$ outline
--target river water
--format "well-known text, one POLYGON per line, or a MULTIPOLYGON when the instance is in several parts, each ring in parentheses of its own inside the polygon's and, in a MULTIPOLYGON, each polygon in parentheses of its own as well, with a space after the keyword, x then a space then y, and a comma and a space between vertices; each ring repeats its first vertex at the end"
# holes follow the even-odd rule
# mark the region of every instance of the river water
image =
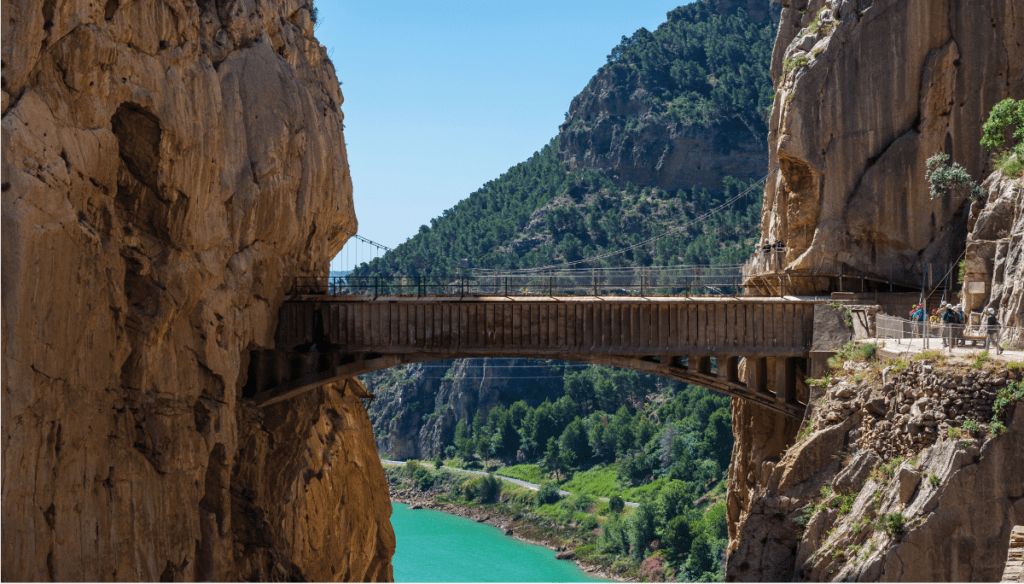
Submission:
POLYGON ((591 577, 577 567, 574 562, 556 560, 554 551, 541 546, 531 545, 506 536, 498 529, 468 519, 431 510, 408 510, 408 505, 393 503, 392 523, 397 541, 393 564, 395 582, 596 582, 603 581, 591 577))

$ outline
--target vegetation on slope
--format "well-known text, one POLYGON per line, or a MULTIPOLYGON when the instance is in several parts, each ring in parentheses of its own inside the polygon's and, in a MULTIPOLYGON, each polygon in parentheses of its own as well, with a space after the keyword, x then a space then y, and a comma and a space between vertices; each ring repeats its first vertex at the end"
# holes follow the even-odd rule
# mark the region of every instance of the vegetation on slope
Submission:
MULTIPOLYGON (((566 262, 624 248, 687 222, 717 206, 746 188, 749 183, 726 176, 726 192, 713 192, 703 189, 680 189, 671 193, 655 187, 640 187, 630 184, 621 190, 594 170, 570 171, 557 159, 557 144, 553 141, 526 161, 515 166, 421 228, 415 236, 384 256, 357 267, 352 276, 425 276, 453 274, 460 261, 468 258, 471 268, 518 269, 566 262)), ((649 246, 589 264, 585 267, 736 263, 747 257, 757 239, 760 221, 761 191, 756 191, 733 204, 731 208, 649 246)))
POLYGON ((656 118, 667 117, 676 122, 708 126, 729 119, 738 119, 756 135, 767 135, 764 116, 770 109, 775 94, 768 66, 775 41, 775 28, 771 22, 752 22, 742 7, 734 14, 719 14, 713 2, 695 2, 668 12, 668 21, 652 32, 642 28, 629 37, 623 36, 620 44, 609 53, 606 69, 624 88, 643 87, 656 118))

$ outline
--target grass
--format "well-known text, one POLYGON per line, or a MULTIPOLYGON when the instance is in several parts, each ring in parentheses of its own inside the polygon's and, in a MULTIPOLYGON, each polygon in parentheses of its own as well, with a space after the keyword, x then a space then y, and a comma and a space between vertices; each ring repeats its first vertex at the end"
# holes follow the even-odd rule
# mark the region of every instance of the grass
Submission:
POLYGON ((985 363, 992 361, 988 350, 984 350, 979 353, 976 357, 974 362, 970 366, 976 369, 982 369, 985 363))
POLYGON ((995 167, 1002 172, 1003 175, 1009 178, 1019 178, 1024 177, 1024 161, 1021 157, 1014 154, 1011 149, 997 156, 994 162, 995 167))
POLYGON ((617 494, 628 500, 634 500, 628 498, 617 483, 617 469, 611 465, 599 465, 585 471, 576 472, 570 480, 561 485, 562 489, 575 493, 586 494, 602 497, 610 497, 617 494))
POLYGON ((943 364, 950 356, 939 350, 926 350, 912 357, 914 361, 936 361, 943 364))
POLYGON ((941 480, 937 474, 933 473, 929 475, 928 480, 931 487, 937 487, 941 484, 941 480))
POLYGON ((507 466, 496 470, 495 474, 538 484, 547 479, 546 474, 539 465, 533 464, 525 464, 521 465, 507 466))
POLYGON ((828 359, 828 364, 830 368, 837 369, 842 368, 844 362, 848 361, 869 362, 875 360, 879 346, 875 343, 860 343, 856 341, 851 341, 838 350, 837 353, 828 359))
POLYGON ((811 57, 805 54, 803 54, 786 60, 784 63, 784 71, 788 72, 807 65, 811 62, 811 57))

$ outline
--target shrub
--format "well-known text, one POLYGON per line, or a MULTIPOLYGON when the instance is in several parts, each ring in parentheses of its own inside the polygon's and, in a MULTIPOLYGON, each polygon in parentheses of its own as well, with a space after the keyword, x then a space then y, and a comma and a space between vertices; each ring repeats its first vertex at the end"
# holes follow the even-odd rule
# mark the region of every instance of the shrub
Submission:
POLYGON ((443 459, 439 456, 438 456, 434 459, 433 463, 435 467, 435 469, 439 469, 443 467, 444 465, 443 459))
POLYGON ((477 500, 482 503, 491 503, 495 502, 500 494, 500 479, 497 479, 492 473, 469 481, 463 486, 464 497, 468 500, 477 500))
POLYGON ((535 498, 537 506, 556 503, 562 499, 557 486, 553 481, 545 481, 540 486, 536 493, 535 498))
POLYGON ((881 516, 881 523, 884 530, 891 535, 897 535, 903 531, 906 520, 902 513, 898 512, 895 512, 881 516))
POLYGON ((988 194, 970 176, 964 168, 955 162, 949 164, 949 156, 944 153, 938 153, 926 160, 926 178, 929 183, 929 194, 932 199, 941 198, 951 192, 969 195, 972 199, 981 200, 988 194))
POLYGON ((624 508, 625 504, 623 499, 618 495, 613 495, 609 500, 609 507, 610 511, 617 514, 622 512, 624 508))

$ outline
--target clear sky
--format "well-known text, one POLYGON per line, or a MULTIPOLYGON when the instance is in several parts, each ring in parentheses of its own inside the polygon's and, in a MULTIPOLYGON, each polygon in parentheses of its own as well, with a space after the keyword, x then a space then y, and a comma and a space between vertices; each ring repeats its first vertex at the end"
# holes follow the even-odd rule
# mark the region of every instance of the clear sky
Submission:
MULTIPOLYGON (((556 135, 573 97, 582 90, 621 38, 644 26, 652 30, 664 21, 666 12, 689 0, 558 0, 513 2, 353 1, 319 0, 316 36, 328 49, 344 93, 345 133, 360 235, 393 248, 415 234, 418 228, 512 166, 528 158, 556 135)), ((350 269, 353 261, 372 259, 372 251, 351 241, 332 263, 332 270, 350 269)))

